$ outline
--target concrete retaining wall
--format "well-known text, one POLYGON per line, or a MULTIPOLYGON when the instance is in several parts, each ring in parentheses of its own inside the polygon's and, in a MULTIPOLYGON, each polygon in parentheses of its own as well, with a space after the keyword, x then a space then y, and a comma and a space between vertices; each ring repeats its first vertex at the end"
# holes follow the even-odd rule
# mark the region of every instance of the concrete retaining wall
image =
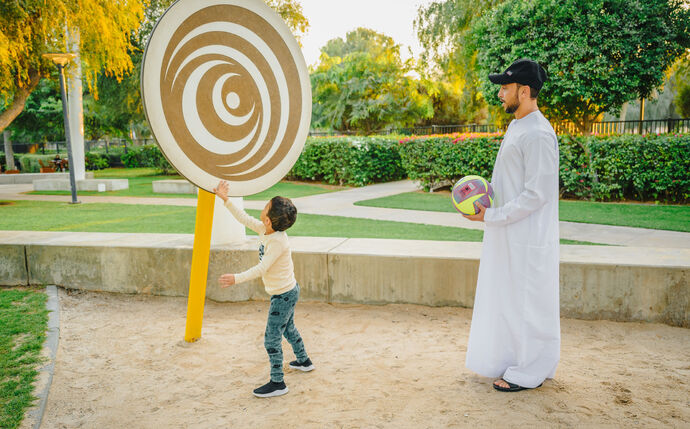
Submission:
MULTIPOLYGON (((78 191, 114 191, 127 189, 129 188, 128 179, 88 179, 84 180, 76 180, 75 184, 78 191), (100 185, 102 189, 98 189, 100 185)), ((65 191, 71 190, 70 179, 42 179, 40 180, 34 180, 33 183, 34 191, 65 191)))
POLYGON ((196 194, 197 190, 196 186, 186 180, 157 180, 152 182, 152 188, 154 193, 184 194, 196 194))
MULTIPOLYGON (((481 243, 293 237, 291 243, 297 278, 302 288, 302 299, 314 301, 375 304, 408 303, 436 306, 473 306, 481 243)), ((178 296, 187 296, 193 237, 189 235, 23 232, 0 232, 0 284, 54 284, 86 290, 178 296)), ((560 280, 562 316, 577 318, 661 322, 676 326, 690 327, 690 287, 687 282, 690 269, 690 249, 642 249, 606 246, 562 246, 560 280)), ((222 273, 242 271, 257 262, 257 243, 254 237, 236 245, 212 247, 206 296, 215 301, 264 300, 268 298, 259 279, 226 289, 218 287, 216 280, 222 273)))

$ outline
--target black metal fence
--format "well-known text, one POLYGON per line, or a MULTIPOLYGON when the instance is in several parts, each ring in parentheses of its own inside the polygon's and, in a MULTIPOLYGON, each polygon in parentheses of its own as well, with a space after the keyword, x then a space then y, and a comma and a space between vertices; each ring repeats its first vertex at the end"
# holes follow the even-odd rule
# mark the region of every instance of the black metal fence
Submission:
MULTIPOLYGON (((677 133, 690 133, 690 117, 680 119, 666 119, 618 121, 605 121, 592 123, 589 132, 595 134, 654 134, 677 133)), ((455 125, 436 125, 401 128, 387 128, 371 133, 377 135, 420 135, 466 133, 484 133, 503 132, 507 127, 508 123, 501 126, 488 124, 459 124, 455 125)), ((85 140, 85 152, 98 151, 108 153, 112 151, 127 153, 128 148, 156 143, 153 138, 134 139, 114 138, 115 139, 85 140)), ((37 143, 13 142, 12 146, 14 153, 67 153, 66 141, 56 141, 37 143)), ((573 122, 551 122, 557 134, 581 134, 581 132, 573 122)), ((346 131, 310 131, 309 136, 361 135, 361 133, 346 131)), ((1 144, 0 150, 4 150, 1 144)))
MULTIPOLYGON (((681 119, 668 119, 617 121, 605 121, 592 123, 589 130, 590 134, 653 134, 676 133, 690 133, 690 117, 681 119)), ((481 124, 459 124, 457 125, 436 125, 401 128, 390 128, 377 131, 371 134, 382 135, 398 134, 403 135, 420 135, 482 132, 483 133, 504 132, 508 124, 499 125, 481 124)), ((551 122, 557 134, 583 134, 573 122, 551 122)), ((347 131, 313 131, 308 134, 314 136, 356 135, 359 133, 347 131)))
MULTIPOLYGON (((107 140, 84 140, 85 152, 97 151, 108 153, 112 151, 117 152, 122 152, 127 153, 128 148, 150 144, 155 144, 154 138, 137 139, 133 139, 116 138, 107 140)), ((52 153, 67 153, 66 141, 54 141, 52 142, 32 143, 16 142, 12 142, 12 148, 14 153, 37 153, 41 154, 52 153)))

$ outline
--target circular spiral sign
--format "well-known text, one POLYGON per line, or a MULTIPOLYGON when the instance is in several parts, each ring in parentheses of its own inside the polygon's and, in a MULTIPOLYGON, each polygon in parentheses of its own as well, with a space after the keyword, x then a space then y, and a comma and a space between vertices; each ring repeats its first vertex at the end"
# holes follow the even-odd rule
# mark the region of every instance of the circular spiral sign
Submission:
POLYGON ((155 138, 165 156, 180 174, 199 187, 211 192, 220 179, 230 181, 230 193, 234 196, 250 195, 269 188, 284 177, 299 157, 309 130, 311 114, 311 90, 308 72, 299 46, 284 21, 261 0, 180 0, 169 8, 156 24, 145 50, 141 76, 141 89, 145 113, 155 138))

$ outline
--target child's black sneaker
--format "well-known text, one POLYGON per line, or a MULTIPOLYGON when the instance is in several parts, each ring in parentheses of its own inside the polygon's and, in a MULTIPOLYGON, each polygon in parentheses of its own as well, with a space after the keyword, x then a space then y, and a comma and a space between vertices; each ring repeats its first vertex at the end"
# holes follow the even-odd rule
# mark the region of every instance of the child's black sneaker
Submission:
POLYGON ((290 362, 289 366, 294 369, 297 369, 306 372, 311 371, 315 368, 314 367, 309 357, 308 359, 301 363, 300 364, 297 360, 290 362))
POLYGON ((258 397, 269 397, 280 396, 288 393, 288 389, 284 381, 278 382, 269 381, 268 383, 254 390, 253 394, 258 397))

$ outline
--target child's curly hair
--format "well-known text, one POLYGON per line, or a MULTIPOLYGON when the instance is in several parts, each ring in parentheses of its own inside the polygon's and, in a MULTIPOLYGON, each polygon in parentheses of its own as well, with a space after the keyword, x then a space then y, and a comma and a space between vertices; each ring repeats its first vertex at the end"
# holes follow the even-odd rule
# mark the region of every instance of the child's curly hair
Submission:
POLYGON ((291 227, 295 223, 297 215, 297 210, 296 208, 290 199, 284 197, 276 196, 271 199, 271 205, 267 215, 271 222, 273 230, 278 231, 284 231, 291 227))

